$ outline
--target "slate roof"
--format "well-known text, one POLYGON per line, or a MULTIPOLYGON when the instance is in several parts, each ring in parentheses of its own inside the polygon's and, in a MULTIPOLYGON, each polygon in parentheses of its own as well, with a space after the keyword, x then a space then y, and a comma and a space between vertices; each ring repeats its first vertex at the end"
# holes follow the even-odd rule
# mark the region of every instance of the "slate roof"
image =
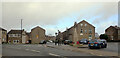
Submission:
POLYGON ((7 33, 10 34, 21 34, 21 31, 23 30, 11 30, 7 33))

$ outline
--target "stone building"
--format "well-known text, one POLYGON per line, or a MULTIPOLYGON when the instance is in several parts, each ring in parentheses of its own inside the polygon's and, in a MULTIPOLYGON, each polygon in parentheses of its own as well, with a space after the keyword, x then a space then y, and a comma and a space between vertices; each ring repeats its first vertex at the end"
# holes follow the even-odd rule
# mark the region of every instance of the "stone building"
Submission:
POLYGON ((73 42, 77 42, 77 41, 82 39, 86 39, 90 40, 91 39, 95 39, 95 27, 84 20, 78 23, 76 22, 73 24, 75 25, 70 28, 67 28, 66 31, 62 32, 63 36, 63 39, 65 40, 69 39, 67 40, 72 40, 73 42))
POLYGON ((26 31, 22 30, 10 30, 8 33, 8 43, 17 44, 26 43, 27 41, 26 36, 27 38, 26 31), (22 33, 22 37, 21 35, 22 33))
POLYGON ((41 40, 45 40, 45 30, 42 28, 38 26, 34 28, 31 30, 31 39, 32 43, 40 43, 41 40))
POLYGON ((112 26, 108 27, 105 31, 105 35, 106 33, 108 35, 108 39, 111 40, 120 40, 120 27, 116 26, 112 26))
POLYGON ((95 39, 100 39, 99 36, 99 34, 97 33, 95 33, 95 39))
POLYGON ((31 32, 26 32, 26 36, 27 34, 26 38, 27 42, 25 42, 31 44, 31 32))
POLYGON ((6 43, 7 41, 7 30, 6 30, 2 28, 0 28, 0 45, 2 43, 6 43))
POLYGON ((44 40, 50 40, 55 41, 56 37, 54 36, 52 36, 46 35, 46 39, 44 40))
POLYGON ((2 44, 2 29, 0 27, 0 44, 2 44))

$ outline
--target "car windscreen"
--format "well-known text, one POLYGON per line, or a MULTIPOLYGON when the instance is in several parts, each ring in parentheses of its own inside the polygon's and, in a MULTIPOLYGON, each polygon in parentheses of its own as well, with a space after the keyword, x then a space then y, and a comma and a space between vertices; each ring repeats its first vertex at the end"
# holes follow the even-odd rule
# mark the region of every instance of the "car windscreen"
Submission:
POLYGON ((91 40, 88 42, 98 42, 98 40, 91 40))
POLYGON ((81 39, 81 41, 86 41, 88 39, 81 39))
POLYGON ((102 41, 100 42, 106 43, 106 41, 102 41))

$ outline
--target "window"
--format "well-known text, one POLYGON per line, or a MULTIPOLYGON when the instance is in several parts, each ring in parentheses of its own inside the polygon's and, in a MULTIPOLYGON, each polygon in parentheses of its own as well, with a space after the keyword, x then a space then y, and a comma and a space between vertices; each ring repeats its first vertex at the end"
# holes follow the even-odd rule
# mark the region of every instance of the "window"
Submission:
POLYGON ((17 43, 19 43, 19 40, 17 40, 17 43))
POLYGON ((13 37, 13 35, 11 34, 9 34, 9 37, 13 37))
POLYGON ((88 39, 89 38, 90 41, 92 39, 92 35, 89 35, 88 39))
POLYGON ((87 26, 87 24, 84 25, 87 26))
POLYGON ((15 34, 12 34, 13 37, 15 37, 15 34))
POLYGON ((83 33, 83 32, 82 28, 80 32, 83 33))
POLYGON ((87 30, 85 30, 85 33, 87 33, 87 30))
POLYGON ((92 35, 89 35, 89 37, 92 37, 92 35))
POLYGON ((89 29, 89 33, 92 33, 92 31, 93 30, 89 29))
POLYGON ((21 34, 18 34, 18 37, 21 37, 21 34))
POLYGON ((15 37, 18 37, 18 34, 15 34, 15 37))
POLYGON ((17 40, 13 40, 13 43, 17 42, 15 41, 17 40))
POLYGON ((80 25, 83 26, 83 24, 80 25))

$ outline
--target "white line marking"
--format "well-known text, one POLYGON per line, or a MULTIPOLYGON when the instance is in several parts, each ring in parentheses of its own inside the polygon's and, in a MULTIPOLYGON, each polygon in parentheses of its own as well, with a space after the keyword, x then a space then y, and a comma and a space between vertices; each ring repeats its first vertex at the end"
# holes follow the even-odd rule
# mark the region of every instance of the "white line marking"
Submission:
POLYGON ((38 53, 41 51, 36 51, 38 53))
POLYGON ((94 53, 90 53, 90 54, 94 55, 94 53))
POLYGON ((103 55, 99 55, 97 56, 101 56, 103 55))
POLYGON ((24 50, 28 50, 30 49, 26 49, 24 50))
POLYGON ((35 50, 30 50, 33 51, 37 51, 35 50))
POLYGON ((61 55, 52 54, 54 53, 49 53, 49 55, 55 56, 59 56, 61 55))

